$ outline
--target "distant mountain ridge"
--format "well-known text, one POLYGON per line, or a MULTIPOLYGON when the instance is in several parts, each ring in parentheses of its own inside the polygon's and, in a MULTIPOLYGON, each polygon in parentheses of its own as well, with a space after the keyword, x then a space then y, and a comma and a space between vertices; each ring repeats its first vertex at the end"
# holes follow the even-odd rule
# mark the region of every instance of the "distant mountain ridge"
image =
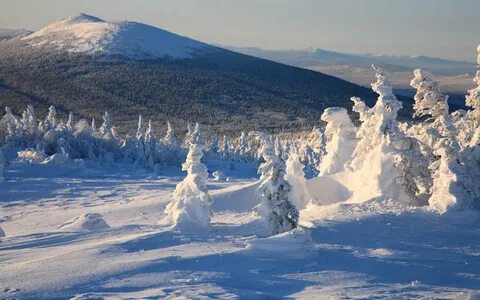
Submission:
MULTIPOLYGON (((339 106, 351 109, 350 96, 361 96, 369 104, 373 104, 377 96, 371 90, 322 73, 286 65, 234 52, 171 33, 151 26, 133 22, 108 22, 96 17, 83 14, 65 18, 29 35, 23 35, 0 41, 0 105, 10 105, 15 113, 20 113, 28 103, 33 103, 41 115, 49 105, 55 105, 63 115, 72 110, 78 117, 99 119, 104 110, 108 110, 122 134, 134 127, 139 114, 153 121, 156 128, 163 128, 168 120, 175 126, 185 128, 187 122, 201 122, 205 128, 227 133, 243 130, 263 130, 270 131, 309 128, 320 123, 320 115, 326 107, 339 106)), ((408 116, 411 105, 411 98, 401 97, 405 104, 402 116, 408 116)))
POLYGON ((440 75, 464 73, 470 72, 475 69, 476 63, 472 62, 456 61, 426 56, 404 56, 386 55, 364 54, 351 54, 332 51, 316 48, 305 50, 265 50, 253 47, 230 47, 226 46, 226 48, 242 53, 303 67, 311 67, 317 65, 338 65, 343 64, 347 65, 368 67, 372 64, 380 65, 387 70, 405 70, 410 71, 416 68, 426 68, 440 75))

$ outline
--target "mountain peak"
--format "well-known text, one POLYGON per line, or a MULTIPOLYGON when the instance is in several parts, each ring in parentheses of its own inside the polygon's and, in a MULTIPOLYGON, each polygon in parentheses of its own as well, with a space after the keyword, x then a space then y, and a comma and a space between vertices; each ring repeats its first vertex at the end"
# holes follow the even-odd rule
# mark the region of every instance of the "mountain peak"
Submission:
POLYGON ((60 22, 63 22, 69 24, 88 23, 102 22, 106 22, 105 21, 97 17, 89 15, 84 13, 80 13, 80 14, 63 18, 60 22))
POLYGON ((105 21, 97 17, 84 14, 66 17, 21 39, 31 46, 51 50, 88 54, 117 55, 133 59, 159 58, 168 57, 176 59, 188 58, 197 53, 208 51, 216 51, 217 48, 198 41, 169 32, 155 27, 140 23, 126 21, 114 22, 105 21))

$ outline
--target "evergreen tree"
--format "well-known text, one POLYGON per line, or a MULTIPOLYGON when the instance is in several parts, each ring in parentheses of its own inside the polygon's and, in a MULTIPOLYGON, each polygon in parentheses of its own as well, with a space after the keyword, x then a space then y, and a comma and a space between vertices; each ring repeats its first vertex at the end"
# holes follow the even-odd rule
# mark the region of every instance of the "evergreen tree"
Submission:
POLYGON ((325 122, 327 122, 325 133, 327 137, 326 154, 323 158, 320 165, 320 175, 326 175, 340 172, 345 170, 344 165, 349 162, 356 145, 356 130, 345 108, 332 107, 326 109, 320 118, 325 122))
POLYGON ((294 147, 290 148, 288 160, 286 162, 286 173, 285 178, 287 182, 291 185, 291 192, 289 198, 298 210, 304 209, 309 202, 311 201, 311 197, 308 191, 307 185, 307 181, 304 174, 304 165, 300 161, 299 157, 298 152, 294 147))
POLYGON ((184 180, 177 185, 173 195, 172 202, 167 205, 165 212, 167 216, 175 225, 179 229, 191 230, 197 227, 207 227, 210 221, 211 213, 210 206, 212 202, 207 189, 206 183, 208 175, 207 168, 201 161, 205 147, 200 131, 198 122, 191 134, 189 150, 185 163, 182 166, 182 170, 187 171, 187 175, 184 180))
POLYGON ((260 177, 260 184, 256 192, 256 197, 260 203, 258 208, 258 212, 263 220, 269 225, 272 234, 277 234, 289 231, 297 227, 299 215, 298 211, 289 199, 291 188, 290 184, 285 179, 285 169, 284 162, 279 159, 275 154, 274 146, 271 137, 265 133, 253 132, 249 134, 261 142, 260 153, 264 160, 258 170, 260 177))
POLYGON ((460 155, 460 146, 455 136, 455 129, 448 111, 447 96, 443 94, 430 73, 417 68, 414 72, 414 78, 411 82, 411 86, 417 90, 415 97, 414 112, 414 116, 429 116, 430 119, 412 128, 411 132, 413 132, 417 139, 426 143, 432 153, 433 161, 429 167, 432 173, 433 184, 430 192, 429 205, 443 213, 452 206, 469 206, 471 207, 475 205, 475 197, 473 180, 468 173, 460 155))

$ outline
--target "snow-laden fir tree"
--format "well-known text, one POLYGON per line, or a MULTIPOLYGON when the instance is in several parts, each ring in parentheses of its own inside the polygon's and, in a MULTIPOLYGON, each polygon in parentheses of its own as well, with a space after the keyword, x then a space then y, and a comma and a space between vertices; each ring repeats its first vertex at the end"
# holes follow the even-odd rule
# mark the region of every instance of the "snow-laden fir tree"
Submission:
POLYGON ((162 162, 167 163, 173 165, 179 165, 180 161, 181 144, 174 131, 170 123, 171 122, 167 122, 167 131, 163 139, 162 139, 164 147, 164 151, 160 154, 162 162))
POLYGON ((238 146, 235 151, 235 156, 240 160, 248 160, 248 155, 249 151, 248 146, 248 138, 247 134, 243 131, 242 131, 240 136, 238 140, 238 146))
POLYGON ((289 156, 286 162, 286 173, 285 178, 287 182, 291 185, 291 191, 289 197, 297 209, 297 210, 301 210, 305 208, 307 204, 311 201, 311 197, 308 191, 307 185, 307 181, 304 174, 304 165, 301 163, 297 147, 289 147, 289 156))
POLYGON ((140 166, 145 166, 146 164, 145 149, 144 150, 145 138, 145 131, 146 131, 143 117, 140 113, 138 120, 137 131, 136 130, 135 141, 135 163, 140 166))
POLYGON ((116 139, 116 135, 115 130, 111 122, 110 117, 108 112, 106 111, 102 117, 103 121, 103 123, 101 127, 99 129, 99 133, 102 138, 108 140, 116 139))
POLYGON ((157 142, 154 131, 152 125, 151 120, 149 120, 148 123, 147 127, 145 131, 144 140, 144 148, 143 161, 140 162, 141 165, 148 168, 153 168, 155 164, 156 159, 157 147, 157 142))
MULTIPOLYGON (((465 135, 465 143, 468 147, 472 148, 480 145, 480 70, 477 70, 474 80, 476 87, 469 90, 466 99, 465 104, 471 108, 468 112, 466 118, 465 135)), ((480 44, 477 49, 478 53, 477 62, 480 67, 480 44)))
POLYGON ((310 137, 309 144, 314 152, 317 154, 318 158, 318 162, 320 162, 323 157, 326 153, 326 137, 319 127, 315 126, 314 126, 311 133, 310 132, 310 137))
POLYGON ((325 109, 321 117, 322 121, 327 122, 327 125, 325 129, 325 134, 327 137, 326 152, 320 164, 320 175, 326 175, 341 172, 345 170, 344 165, 349 162, 357 142, 356 135, 356 130, 345 108, 332 107, 325 109))
POLYGON ((406 204, 423 205, 425 200, 423 195, 424 189, 420 187, 424 174, 420 167, 427 164, 422 161, 422 156, 413 145, 413 140, 405 136, 399 129, 396 118, 398 111, 402 108, 402 103, 398 101, 392 91, 392 87, 381 69, 373 66, 376 72, 376 82, 372 83, 372 88, 379 96, 373 108, 369 108, 365 103, 358 98, 351 98, 354 103, 353 110, 359 113, 362 123, 357 132, 358 142, 353 153, 349 169, 358 173, 358 177, 369 180, 362 186, 364 195, 372 193, 371 197, 380 196, 406 204))
POLYGON ((210 139, 209 151, 214 154, 217 154, 219 151, 219 142, 218 137, 214 134, 213 133, 210 139))
POLYGON ((414 111, 414 116, 427 116, 431 118, 413 127, 408 131, 413 133, 416 138, 426 144, 431 151, 434 158, 429 167, 432 173, 433 184, 430 192, 431 194, 428 201, 430 206, 443 213, 453 206, 462 207, 468 206, 472 207, 475 203, 475 196, 473 180, 468 173, 461 156, 459 144, 456 137, 456 131, 453 125, 452 119, 448 111, 447 96, 442 93, 437 83, 429 72, 417 68, 414 72, 414 78, 410 83, 412 87, 416 89, 414 111))
POLYGON ((193 131, 194 129, 193 130, 189 121, 187 124, 187 131, 184 138, 184 147, 188 149, 192 138, 193 131))
POLYGON ((73 113, 74 112, 69 112, 68 121, 67 119, 66 127, 69 132, 73 132, 75 128, 75 117, 73 113))
POLYGON ((21 138, 22 133, 21 132, 21 127, 19 119, 13 114, 8 106, 5 109, 5 114, 0 121, 0 142, 9 143, 12 139, 16 139, 21 138))
POLYGON ((222 158, 225 159, 229 157, 229 145, 228 140, 226 136, 227 135, 224 135, 221 142, 219 152, 222 158))
POLYGON ((200 131, 198 122, 191 134, 189 150, 185 163, 182 166, 182 170, 187 171, 187 175, 184 180, 177 185, 173 195, 172 202, 168 204, 165 210, 168 219, 175 224, 176 228, 190 230, 197 228, 203 228, 208 226, 211 216, 211 211, 210 206, 212 202, 207 189, 206 183, 208 175, 207 168, 201 161, 205 147, 200 131))
POLYGON ((33 105, 28 105, 26 109, 22 114, 22 117, 20 122, 22 127, 23 137, 28 140, 33 140, 36 138, 37 134, 37 119, 35 114, 33 105))
POLYGON ((170 123, 171 122, 167 122, 167 131, 163 139, 164 144, 169 148, 173 149, 177 149, 180 145, 179 139, 177 137, 170 123))
POLYGON ((39 124, 39 131, 43 133, 47 133, 50 130, 55 128, 57 124, 56 117, 56 110, 54 106, 50 106, 49 109, 48 115, 47 115, 46 119, 39 124))
POLYGON ((275 154, 274 145, 271 138, 268 134, 259 132, 251 132, 250 135, 260 141, 260 147, 259 152, 264 161, 260 166, 258 170, 260 177, 260 184, 256 192, 256 197, 260 203, 257 210, 263 221, 268 225, 271 232, 274 235, 292 230, 298 226, 299 213, 289 198, 291 190, 291 186, 285 179, 285 167, 284 162, 279 159, 275 154))
POLYGON ((92 118, 90 127, 91 127, 92 132, 96 134, 97 132, 97 130, 95 118, 92 118))

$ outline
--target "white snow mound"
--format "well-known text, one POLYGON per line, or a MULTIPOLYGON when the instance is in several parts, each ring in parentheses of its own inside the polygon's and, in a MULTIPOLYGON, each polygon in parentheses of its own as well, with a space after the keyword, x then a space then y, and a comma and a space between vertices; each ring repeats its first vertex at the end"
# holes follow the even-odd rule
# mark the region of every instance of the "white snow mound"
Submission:
POLYGON ((83 14, 76 16, 67 17, 21 39, 36 47, 52 47, 58 50, 77 53, 119 55, 136 59, 169 57, 174 58, 189 58, 194 52, 217 49, 204 43, 180 36, 158 28, 144 24, 126 21, 108 22, 96 17, 83 14))
POLYGON ((270 254, 274 254, 277 253, 282 255, 303 253, 313 250, 314 246, 309 230, 302 228, 296 228, 290 231, 265 238, 260 238, 252 240, 247 243, 247 249, 252 251, 267 252, 270 254))
POLYGON ((110 228, 110 227, 106 222, 101 214, 95 213, 87 213, 80 216, 74 218, 70 220, 63 224, 60 228, 62 229, 66 229, 74 231, 94 231, 103 229, 110 228))

